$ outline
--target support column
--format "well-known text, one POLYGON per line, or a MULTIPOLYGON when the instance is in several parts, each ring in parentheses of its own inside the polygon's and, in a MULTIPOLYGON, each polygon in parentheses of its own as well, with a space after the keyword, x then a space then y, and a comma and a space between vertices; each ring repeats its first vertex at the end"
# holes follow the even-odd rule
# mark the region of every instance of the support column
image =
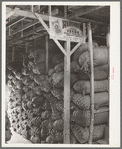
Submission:
POLYGON ((93 57, 93 48, 92 39, 92 35, 91 26, 89 22, 88 27, 88 41, 89 45, 90 57, 90 61, 91 67, 90 65, 91 75, 91 80, 90 81, 91 85, 90 83, 91 87, 90 90, 91 94, 90 92, 91 102, 91 107, 90 111, 91 109, 90 114, 91 112, 90 119, 91 120, 90 127, 90 133, 89 140, 89 144, 92 144, 93 133, 93 129, 94 125, 93 127, 94 121, 94 72, 93 57))
POLYGON ((48 42, 48 35, 44 38, 46 38, 46 76, 48 73, 48 67, 49 55, 48 42))
POLYGON ((65 57, 64 58, 64 144, 70 144, 70 41, 68 40, 65 44, 65 48, 67 53, 65 57))
POLYGON ((14 58, 15 46, 13 46, 12 53, 12 62, 14 62, 14 58))

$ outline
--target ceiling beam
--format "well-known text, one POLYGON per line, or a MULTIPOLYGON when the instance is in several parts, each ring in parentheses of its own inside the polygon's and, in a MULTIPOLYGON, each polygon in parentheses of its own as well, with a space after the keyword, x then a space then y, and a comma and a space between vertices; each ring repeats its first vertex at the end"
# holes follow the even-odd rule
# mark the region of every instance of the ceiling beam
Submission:
MULTIPOLYGON (((33 13, 28 11, 18 10, 19 11, 15 12, 15 15, 26 17, 34 19, 37 19, 33 13)), ((45 21, 49 21, 49 16, 47 15, 41 14, 37 14, 45 21)))
POLYGON ((70 19, 81 16, 86 14, 91 13, 94 11, 98 10, 105 7, 106 6, 98 6, 90 8, 86 11, 82 9, 76 10, 76 12, 68 16, 68 19, 70 19))
POLYGON ((89 22, 97 24, 99 24, 104 25, 102 24, 106 25, 110 25, 108 24, 107 23, 94 20, 84 18, 80 17, 75 17, 77 18, 73 18, 73 20, 78 21, 80 21, 84 23, 85 22, 89 22))
POLYGON ((6 20, 13 15, 18 11, 19 11, 19 8, 15 8, 15 9, 6 14, 6 20))

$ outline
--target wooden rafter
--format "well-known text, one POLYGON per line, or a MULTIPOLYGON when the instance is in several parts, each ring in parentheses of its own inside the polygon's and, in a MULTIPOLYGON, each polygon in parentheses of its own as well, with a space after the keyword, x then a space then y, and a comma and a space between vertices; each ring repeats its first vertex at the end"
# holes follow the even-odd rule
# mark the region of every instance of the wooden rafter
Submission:
POLYGON ((15 8, 15 9, 6 14, 6 19, 7 19, 17 12, 18 10, 19 12, 19 8, 15 8))
MULTIPOLYGON (((22 10, 18 10, 18 11, 14 13, 19 16, 28 17, 33 19, 37 19, 35 15, 31 12, 22 10)), ((38 15, 44 20, 47 21, 49 21, 49 16, 41 14, 38 15)))
POLYGON ((71 19, 76 17, 83 16, 84 15, 92 12, 102 8, 106 6, 98 6, 94 8, 92 7, 93 8, 88 8, 90 9, 84 12, 84 10, 80 9, 78 10, 70 16, 68 16, 68 19, 71 19))

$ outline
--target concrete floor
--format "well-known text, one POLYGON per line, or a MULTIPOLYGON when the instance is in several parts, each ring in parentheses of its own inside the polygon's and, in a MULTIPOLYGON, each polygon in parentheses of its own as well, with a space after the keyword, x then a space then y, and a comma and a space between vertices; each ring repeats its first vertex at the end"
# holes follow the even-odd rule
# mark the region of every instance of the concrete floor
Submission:
POLYGON ((32 142, 26 139, 21 135, 11 130, 12 132, 12 136, 11 140, 6 143, 9 144, 16 144, 14 143, 23 144, 32 144, 32 142))

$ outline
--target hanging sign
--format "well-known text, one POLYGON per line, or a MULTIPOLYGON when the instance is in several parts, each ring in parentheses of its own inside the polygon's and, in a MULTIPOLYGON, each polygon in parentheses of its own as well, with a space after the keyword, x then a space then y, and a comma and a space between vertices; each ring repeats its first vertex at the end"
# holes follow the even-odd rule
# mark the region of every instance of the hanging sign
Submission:
POLYGON ((51 39, 56 38, 56 39, 65 41, 69 40, 73 42, 78 42, 82 40, 83 40, 83 36, 82 32, 80 28, 80 25, 81 23, 65 19, 58 18, 56 17, 51 17, 50 15, 50 37, 51 39))

